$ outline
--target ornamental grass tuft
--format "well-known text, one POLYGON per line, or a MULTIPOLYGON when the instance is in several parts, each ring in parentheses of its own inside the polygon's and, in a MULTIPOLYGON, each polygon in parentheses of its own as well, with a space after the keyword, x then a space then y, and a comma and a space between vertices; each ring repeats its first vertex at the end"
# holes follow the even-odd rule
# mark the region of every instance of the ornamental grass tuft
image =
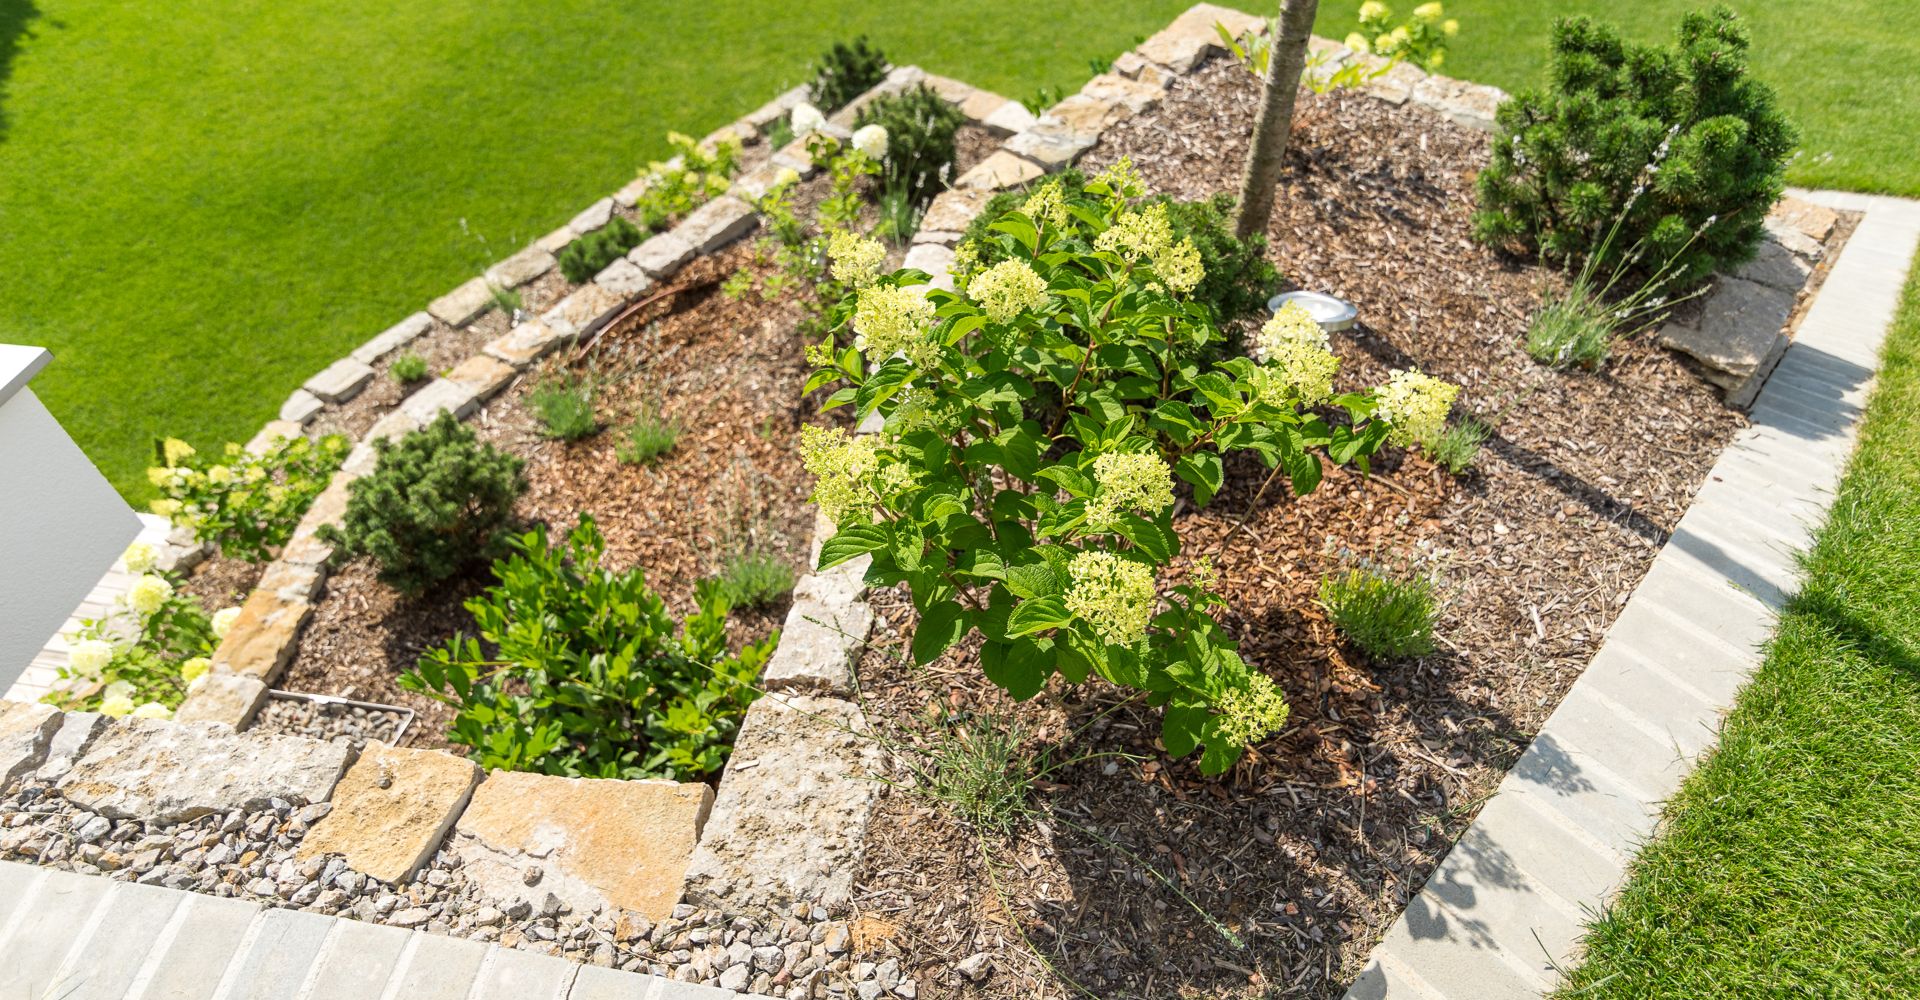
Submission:
POLYGON ((1374 659, 1389 660, 1425 655, 1434 651, 1433 630, 1438 611, 1433 584, 1426 576, 1394 574, 1373 565, 1352 566, 1323 577, 1320 587, 1320 601, 1334 625, 1352 643, 1374 659))

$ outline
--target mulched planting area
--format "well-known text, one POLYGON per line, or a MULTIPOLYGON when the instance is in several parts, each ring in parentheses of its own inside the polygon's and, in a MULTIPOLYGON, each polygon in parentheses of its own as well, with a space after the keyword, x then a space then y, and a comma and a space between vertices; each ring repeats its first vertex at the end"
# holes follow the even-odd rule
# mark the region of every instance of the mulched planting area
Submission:
MULTIPOLYGON (((1158 746, 1159 714, 1109 687, 1055 688, 1017 706, 994 690, 965 650, 918 669, 904 659, 914 613, 904 593, 873 595, 882 622, 858 672, 878 730, 904 742, 936 747, 983 714, 1020 727, 1027 758, 1082 759, 1035 782, 1036 816, 1008 836, 974 833, 920 795, 890 789, 871 828, 857 892, 868 932, 858 941, 868 961, 898 953, 919 973, 922 996, 1051 997, 1336 997, 1580 672, 1742 418, 1678 360, 1646 339, 1622 339, 1602 371, 1553 373, 1521 350, 1527 319, 1557 275, 1482 248, 1469 237, 1473 175, 1488 155, 1486 134, 1361 94, 1303 95, 1268 250, 1291 283, 1355 301, 1362 323, 1334 339, 1345 389, 1379 384, 1393 368, 1416 367, 1464 386, 1458 407, 1497 427, 1473 472, 1457 480, 1417 453, 1383 453, 1370 477, 1332 468, 1316 493, 1296 499, 1254 462, 1229 463, 1227 487, 1207 509, 1177 516, 1186 558, 1212 556, 1244 656, 1283 686, 1294 709, 1287 727, 1218 780, 1201 777, 1193 759, 1170 760, 1158 746), (1444 597, 1437 654, 1401 662, 1373 662, 1338 637, 1315 602, 1321 574, 1356 559, 1435 573, 1444 597)), ((1092 171, 1128 154, 1153 189, 1189 199, 1233 191, 1259 99, 1258 80, 1222 59, 1178 83, 1160 108, 1109 130, 1084 163, 1092 171)))

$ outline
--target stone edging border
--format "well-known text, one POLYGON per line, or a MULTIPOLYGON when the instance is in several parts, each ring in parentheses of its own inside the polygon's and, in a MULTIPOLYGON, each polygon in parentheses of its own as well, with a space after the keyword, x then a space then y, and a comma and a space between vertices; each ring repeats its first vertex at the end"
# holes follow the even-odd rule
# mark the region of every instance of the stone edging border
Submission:
POLYGON ((1834 192, 1793 192, 1796 197, 1832 209, 1866 212, 1799 327, 1756 393, 1749 426, 1736 434, 1610 630, 1601 648, 1478 816, 1374 949, 1346 1000, 1536 997, 1553 990, 1558 970, 1576 960, 1585 922, 1623 883, 1637 847, 1656 832, 1664 802, 1717 739, 1720 717, 1759 662, 1776 614, 1800 582, 1795 554, 1810 544, 1848 461, 1884 340, 1920 238, 1920 201, 1834 192))

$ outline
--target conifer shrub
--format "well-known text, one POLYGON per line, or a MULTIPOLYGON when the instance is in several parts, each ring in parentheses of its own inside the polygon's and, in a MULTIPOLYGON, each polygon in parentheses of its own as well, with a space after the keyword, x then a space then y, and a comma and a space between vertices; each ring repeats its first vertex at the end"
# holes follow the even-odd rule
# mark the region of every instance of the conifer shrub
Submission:
POLYGON ((955 135, 966 120, 964 113, 923 84, 899 93, 880 96, 862 108, 856 118, 857 127, 881 126, 889 140, 879 179, 882 192, 904 198, 909 205, 920 206, 944 188, 956 154, 955 135))
POLYGON ((397 441, 380 439, 375 442, 378 457, 374 470, 351 483, 348 503, 341 525, 322 528, 323 535, 344 557, 370 556, 376 561, 380 581, 413 596, 494 553, 497 538, 509 520, 515 500, 527 489, 522 460, 477 440, 473 431, 445 411, 430 425, 397 441))
POLYGON ((1719 6, 1683 17, 1672 48, 1625 41, 1616 27, 1583 17, 1561 18, 1553 27, 1551 83, 1522 92, 1499 108, 1491 161, 1479 178, 1475 233, 1493 246, 1536 250, 1548 260, 1575 265, 1595 256, 1599 272, 1664 270, 1662 281, 1681 289, 1751 258, 1762 236, 1764 217, 1783 191, 1785 163, 1797 143, 1797 132, 1778 107, 1774 91, 1748 74, 1748 35, 1732 10, 1719 6))
POLYGON ((851 43, 837 42, 816 60, 808 90, 809 102, 828 114, 838 110, 885 78, 888 64, 884 54, 863 35, 851 43))
POLYGON ((613 216, 606 226, 578 238, 564 248, 556 260, 565 278, 573 284, 584 284, 614 261, 638 245, 645 236, 638 227, 623 217, 613 216))

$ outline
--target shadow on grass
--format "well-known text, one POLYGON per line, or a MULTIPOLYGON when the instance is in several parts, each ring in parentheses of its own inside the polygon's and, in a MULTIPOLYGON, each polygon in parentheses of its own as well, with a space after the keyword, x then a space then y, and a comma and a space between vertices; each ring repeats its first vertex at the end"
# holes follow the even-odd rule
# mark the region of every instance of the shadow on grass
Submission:
POLYGON ((29 34, 31 23, 42 15, 33 0, 0 0, 0 141, 5 141, 9 127, 9 118, 6 111, 7 88, 11 77, 13 60, 21 47, 22 40, 29 34))

